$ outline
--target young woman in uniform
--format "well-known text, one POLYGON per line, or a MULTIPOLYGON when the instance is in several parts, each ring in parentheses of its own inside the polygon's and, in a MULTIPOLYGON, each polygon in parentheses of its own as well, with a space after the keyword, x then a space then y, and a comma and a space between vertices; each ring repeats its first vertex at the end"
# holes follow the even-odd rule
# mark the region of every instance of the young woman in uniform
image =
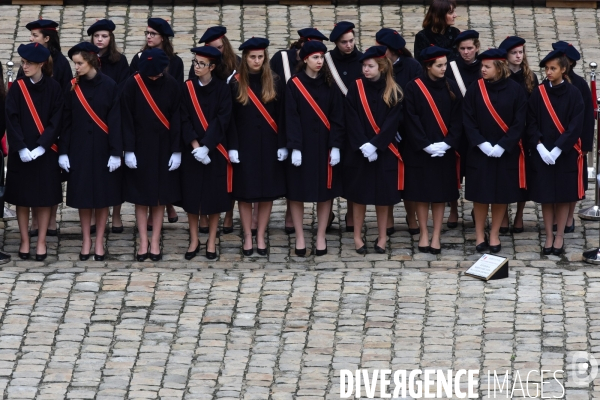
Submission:
MULTIPOLYGON (((221 52, 213 46, 204 46, 190 49, 195 55, 194 62, 196 78, 186 81, 182 105, 182 135, 184 146, 181 182, 182 188, 182 208, 187 212, 190 232, 190 243, 184 259, 190 260, 198 254, 200 247, 198 236, 199 215, 208 215, 209 236, 206 245, 206 257, 211 260, 216 258, 216 239, 220 214, 231 209, 233 169, 228 155, 226 134, 231 118, 232 102, 230 89, 225 82, 212 74, 222 58, 221 52)), ((243 154, 240 162, 244 162, 243 154)))
POLYGON ((282 162, 287 158, 288 154, 283 126, 283 99, 285 86, 281 78, 273 74, 270 68, 267 49, 269 41, 263 38, 252 38, 241 44, 242 58, 240 70, 230 82, 233 105, 233 112, 228 132, 229 157, 234 166, 234 175, 233 194, 238 203, 244 238, 243 253, 247 257, 253 254, 252 239, 252 206, 256 203, 258 221, 256 238, 257 252, 261 255, 267 255, 265 234, 270 218, 273 200, 285 196, 285 176, 282 162))
POLYGON ((529 99, 527 134, 530 146, 538 151, 532 151, 530 172, 528 172, 528 187, 531 200, 541 203, 546 235, 543 254, 561 255, 564 251, 564 232, 570 203, 581 200, 586 196, 583 183, 584 165, 580 139, 584 117, 584 105, 580 91, 568 81, 569 61, 562 51, 554 50, 539 63, 545 70, 546 78, 538 88, 534 90, 529 99), (553 238, 553 220, 557 225, 557 231, 553 238))
POLYGON ((402 155, 405 165, 405 180, 403 196, 407 200, 416 202, 418 220, 421 233, 418 245, 419 251, 441 254, 441 232, 445 203, 457 200, 458 196, 460 166, 456 151, 460 142, 462 131, 462 112, 461 108, 462 96, 455 82, 445 77, 448 56, 450 51, 436 46, 432 46, 423 50, 420 55, 423 67, 423 74, 406 85, 404 112, 406 141, 402 155), (430 202, 433 219, 433 232, 430 243, 427 224, 430 202))
POLYGON ((162 257, 160 243, 162 224, 165 205, 172 204, 180 199, 180 178, 178 169, 181 163, 181 120, 180 116, 181 84, 166 71, 170 60, 166 53, 158 48, 152 48, 143 51, 139 59, 139 71, 126 81, 120 97, 125 163, 128 168, 124 170, 123 200, 135 204, 136 219, 140 240, 137 257, 137 261, 145 261, 149 256, 152 261, 159 261, 162 257), (152 209, 153 226, 151 243, 148 243, 148 208, 152 209))
MULTIPOLYGON (((594 111, 596 100, 592 98, 592 94, 589 86, 585 79, 574 72, 574 68, 577 62, 581 57, 579 52, 575 47, 565 41, 560 41, 552 44, 553 49, 563 51, 569 60, 570 66, 569 65, 568 75, 572 85, 579 89, 584 102, 584 117, 581 138, 581 148, 584 155, 584 166, 587 166, 587 153, 593 150, 595 119, 594 111)), ((572 202, 569 208, 569 212, 564 233, 570 233, 574 232, 575 225, 574 218, 574 211, 576 206, 576 202, 572 202)), ((584 168, 584 172, 583 176, 584 182, 584 189, 587 190, 588 186, 588 179, 587 168, 584 168)), ((556 225, 552 227, 556 231, 556 225)))
MULTIPOLYGON (((413 58, 412 54, 406 47, 406 42, 402 36, 395 30, 387 28, 383 28, 376 33, 376 41, 378 45, 382 45, 387 47, 386 56, 392 63, 395 80, 403 91, 407 83, 420 75, 422 71, 421 64, 413 58)), ((404 200, 404 206, 407 214, 405 219, 408 227, 408 231, 412 236, 420 233, 416 217, 416 203, 404 200)), ((395 233, 394 222, 394 206, 390 206, 388 212, 387 235, 391 235, 395 233)), ((402 113, 398 128, 396 140, 400 152, 402 152, 403 143, 402 139, 404 131, 404 120, 402 113)))
POLYGON ((50 220, 51 209, 62 201, 62 191, 56 143, 58 138, 63 109, 63 91, 59 83, 52 78, 52 63, 49 50, 38 43, 19 45, 18 52, 22 59, 21 63, 24 76, 17 79, 7 96, 6 103, 6 120, 8 143, 10 154, 8 158, 5 201, 16 206, 17 216, 21 239, 18 255, 22 259, 29 259, 30 240, 27 229, 29 217, 29 209, 34 208, 37 212, 39 231, 35 259, 42 262, 47 256, 46 234, 50 220))
POLYGON ((450 50, 449 57, 447 57, 451 60, 459 56, 453 46, 454 41, 460 32, 454 25, 457 17, 455 0, 433 0, 433 1, 427 12, 422 24, 423 29, 416 34, 414 45, 414 54, 418 61, 422 61, 420 55, 423 50, 431 45, 450 50))
POLYGON ((112 79, 100 72, 99 48, 89 42, 83 42, 69 49, 69 57, 74 63, 77 76, 72 81, 72 89, 65 94, 62 131, 59 142, 59 166, 69 173, 67 188, 67 206, 79 209, 83 240, 82 249, 78 257, 83 261, 89 259, 92 243, 90 232, 93 210, 97 223, 97 232, 94 255, 96 261, 105 260, 104 233, 108 215, 108 207, 122 204, 121 187, 121 157, 123 153, 120 106, 118 102, 118 86, 112 79))
POLYGON ((378 229, 378 236, 374 244, 374 250, 381 254, 385 253, 387 238, 387 227, 389 207, 400 202, 401 176, 399 175, 400 155, 394 142, 402 111, 402 91, 394 79, 392 63, 386 56, 387 47, 383 46, 375 46, 368 49, 361 57, 363 76, 350 85, 346 101, 345 113, 349 144, 345 150, 344 189, 349 200, 353 202, 354 212, 354 242, 357 253, 364 254, 368 251, 362 236, 366 205, 375 205, 378 229))
POLYGON ((476 233, 476 251, 481 252, 489 250, 494 254, 501 250, 499 231, 508 204, 525 200, 526 194, 525 153, 521 142, 525 129, 527 113, 527 96, 523 88, 509 77, 511 73, 506 60, 506 51, 502 49, 489 49, 478 56, 482 69, 482 78, 470 86, 463 102, 463 123, 469 146, 467 156, 466 180, 468 183, 464 197, 473 203, 476 233), (492 219, 489 242, 485 235, 485 223, 490 205, 492 210, 492 219))
MULTIPOLYGON (((117 85, 121 85, 130 75, 129 65, 125 56, 121 53, 117 47, 115 37, 113 32, 116 27, 112 20, 102 19, 95 22, 87 31, 92 43, 99 48, 100 67, 103 74, 111 78, 117 85)), ((112 226, 111 231, 114 233, 122 233, 124 229, 121 218, 121 204, 113 206, 112 217, 112 226)), ((91 233, 95 233, 95 222, 93 217, 91 233)))
MULTIPOLYGON (((506 50, 507 54, 507 60, 511 73, 510 78, 514 80, 524 88, 528 97, 539 84, 536 74, 530 69, 527 58, 525 48, 525 39, 515 36, 510 36, 501 42, 498 48, 506 50)), ((513 222, 512 233, 520 233, 524 231, 523 218, 523 212, 525 205, 525 201, 517 202, 517 208, 513 222)), ((509 232, 509 225, 508 210, 507 210, 500 229, 500 233, 505 234, 509 232)), ((527 141, 524 141, 523 144, 527 153, 535 150, 529 149, 527 141)))
POLYGON ((340 168, 335 166, 340 162, 340 149, 345 141, 343 99, 343 95, 335 85, 324 60, 324 55, 328 48, 320 41, 309 41, 304 43, 299 55, 302 60, 298 68, 299 72, 287 83, 285 109, 287 146, 292 152, 286 173, 287 193, 296 234, 295 254, 302 257, 307 253, 303 229, 304 202, 317 202, 317 212, 318 226, 315 255, 323 255, 327 253, 326 230, 329 220, 332 199, 341 195, 342 187, 340 168))

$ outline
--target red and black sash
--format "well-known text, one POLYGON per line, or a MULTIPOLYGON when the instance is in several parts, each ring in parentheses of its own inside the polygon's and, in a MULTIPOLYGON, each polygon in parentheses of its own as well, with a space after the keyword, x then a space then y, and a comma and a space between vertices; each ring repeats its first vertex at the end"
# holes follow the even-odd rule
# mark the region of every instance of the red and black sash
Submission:
MULTIPOLYGON (((278 133, 278 129, 277 125, 275 121, 268 112, 262 103, 250 87, 251 86, 247 86, 248 95, 252 102, 268 123, 276 133, 278 133)), ((239 74, 234 75, 239 83, 239 74)))
MULTIPOLYGON (((208 122, 204 114, 198 101, 193 83, 190 79, 186 83, 191 99, 194 108, 203 128, 206 132, 208 128, 208 122)), ((233 168, 228 155, 227 151, 222 144, 218 144, 216 148, 223 155, 227 162, 227 192, 230 193, 232 192, 233 177, 233 168)))
MULTIPOLYGON (((357 79, 357 85, 360 99, 367 118, 376 134, 377 136, 380 132, 380 129, 375 120, 372 114, 367 98, 362 80, 363 79, 357 79)), ((404 190, 404 163, 402 158, 398 150, 395 145, 391 143, 387 146, 390 150, 396 157, 398 161, 398 190, 404 190)))
MULTIPOLYGON (((294 77, 292 80, 303 96, 319 117, 326 127, 329 132, 330 129, 330 124, 326 116, 319 106, 301 82, 298 77, 294 77)), ((328 169, 327 174, 327 189, 331 189, 332 185, 332 178, 333 172, 332 167, 330 163, 331 157, 331 149, 329 154, 329 161, 327 165, 328 169)))
MULTIPOLYGON (((565 130, 554 109, 551 103, 545 88, 544 84, 540 84, 539 88, 542 98, 549 113, 556 127, 560 134, 564 134, 565 130)), ((583 181, 583 154, 581 148, 581 139, 578 139, 573 147, 577 151, 578 155, 577 163, 578 165, 578 195, 579 199, 583 198, 585 194, 584 186, 583 181)))
MULTIPOLYGON (((479 87, 485 104, 493 118, 503 131, 506 134, 509 128, 506 124, 502 119, 493 106, 490 99, 483 79, 479 79, 478 82, 479 87)), ((519 187, 522 189, 527 189, 526 180, 525 155, 524 149, 522 144, 522 140, 519 140, 518 144, 520 149, 519 164, 519 187)))
MULTIPOLYGON (((18 79, 17 82, 22 92, 31 114, 38 130, 40 135, 42 135, 44 131, 44 127, 33 102, 26 86, 22 79, 18 79)), ((52 144, 51 147, 52 151, 58 152, 58 148, 56 144, 52 144)))
POLYGON ((74 85, 74 90, 80 102, 88 114, 92 119, 98 126, 100 128, 107 134, 109 133, 107 124, 101 120, 91 107, 85 98, 81 89, 79 85, 76 84, 76 79, 72 79, 70 84, 74 85))
POLYGON ((164 115, 157 105, 153 99, 141 77, 139 74, 135 74, 134 77, 138 85, 149 105, 154 112, 156 116, 162 123, 167 129, 170 129, 170 124, 168 120, 164 115))
MULTIPOLYGON (((427 101, 443 134, 445 138, 449 131, 430 93, 424 84, 418 77, 415 81, 421 90, 427 101)), ((456 158, 456 164, 457 184, 459 189, 461 188, 460 179, 460 154, 455 150, 456 158)))

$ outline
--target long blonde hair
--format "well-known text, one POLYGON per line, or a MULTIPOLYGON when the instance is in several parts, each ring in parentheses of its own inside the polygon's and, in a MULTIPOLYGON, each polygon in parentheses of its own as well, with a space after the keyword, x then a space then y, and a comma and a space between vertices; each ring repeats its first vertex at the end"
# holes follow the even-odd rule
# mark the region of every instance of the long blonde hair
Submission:
POLYGON ((391 108, 395 106, 403 100, 403 92, 400 86, 397 84, 393 74, 393 66, 390 60, 386 57, 372 58, 378 64, 379 70, 385 78, 386 82, 385 91, 384 89, 383 99, 387 106, 391 108))
MULTIPOLYGON (((260 96, 262 103, 266 104, 276 99, 277 95, 275 89, 274 78, 270 66, 268 53, 267 49, 264 49, 264 61, 261 68, 261 77, 262 91, 260 96)), ((247 61, 248 56, 251 50, 244 50, 242 54, 242 60, 239 67, 239 76, 237 77, 238 83, 238 93, 236 100, 243 105, 247 105, 248 102, 249 72, 247 61)))
POLYGON ((528 92, 531 93, 535 87, 534 74, 531 70, 529 66, 527 58, 525 49, 525 45, 523 45, 523 59, 521 64, 521 68, 523 71, 524 81, 528 92))

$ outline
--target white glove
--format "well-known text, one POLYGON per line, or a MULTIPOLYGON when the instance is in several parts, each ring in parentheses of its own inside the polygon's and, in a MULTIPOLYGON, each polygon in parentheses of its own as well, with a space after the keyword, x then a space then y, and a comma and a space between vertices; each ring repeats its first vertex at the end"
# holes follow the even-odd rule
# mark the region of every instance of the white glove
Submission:
POLYGON ((496 144, 493 148, 489 155, 490 157, 494 157, 496 158, 501 157, 505 150, 500 146, 496 144))
POLYGON ((169 168, 169 171, 173 171, 177 169, 178 169, 181 164, 181 152, 173 152, 171 156, 168 164, 169 168))
POLYGON ((555 147, 551 150, 550 154, 552 157, 554 162, 555 162, 557 158, 561 155, 562 151, 560 148, 556 147, 555 147))
POLYGON ((330 164, 332 167, 336 165, 340 162, 340 152, 339 148, 334 147, 331 149, 330 158, 330 164))
POLYGON ((448 143, 442 142, 437 142, 432 144, 437 151, 438 152, 445 152, 452 147, 447 144, 448 143))
POLYGON ((36 160, 35 159, 41 156, 45 153, 46 150, 41 146, 39 146, 30 152, 32 159, 36 160))
POLYGON ((377 148, 369 142, 363 144, 360 148, 364 156, 368 158, 370 156, 375 152, 376 152, 377 148))
POLYGON ((297 167, 298 167, 301 165, 302 161, 302 154, 300 150, 298 150, 294 149, 292 153, 292 164, 297 167))
POLYGON ((431 154, 431 157, 442 157, 445 153, 445 151, 441 151, 437 149, 439 148, 434 144, 432 144, 423 149, 425 151, 429 154, 431 154))
POLYGON ((192 153, 196 160, 200 162, 208 155, 209 151, 209 150, 206 146, 202 146, 193 150, 192 153))
MULTIPOLYGON (((107 166, 109 168, 109 172, 113 172, 121 166, 121 157, 115 156, 110 156, 107 166)), ((60 157, 59 159, 59 164, 60 162, 60 157)))
POLYGON ((133 169, 137 168, 137 161, 134 152, 125 152, 124 154, 126 167, 127 166, 131 169, 133 169))
POLYGON ((277 155, 278 161, 284 161, 287 159, 288 155, 288 149, 286 148, 281 148, 277 150, 277 155))
POLYGON ((70 166, 69 158, 68 155, 60 155, 58 161, 60 168, 61 168, 67 172, 69 172, 70 166))
POLYGON ((30 151, 26 148, 19 150, 19 155, 21 159, 22 162, 29 162, 33 160, 30 151))
POLYGON ((371 156, 367 157, 369 162, 373 162, 377 160, 378 157, 377 152, 374 152, 371 156))
POLYGON ((536 148, 542 159, 546 164, 550 165, 554 165, 555 161, 550 153, 543 144, 539 143, 536 147, 536 148))
POLYGON ((229 158, 231 163, 238 163, 240 162, 239 158, 239 154, 237 150, 229 150, 228 153, 229 158))
POLYGON ((402 138, 399 132, 396 132, 395 138, 396 142, 400 143, 399 142, 403 139, 402 138))
POLYGON ((488 142, 484 142, 478 145, 478 146, 483 153, 487 155, 485 156, 489 156, 493 149, 493 146, 488 142))
POLYGON ((200 160, 204 165, 208 165, 211 161, 210 157, 207 155, 201 160, 200 160))

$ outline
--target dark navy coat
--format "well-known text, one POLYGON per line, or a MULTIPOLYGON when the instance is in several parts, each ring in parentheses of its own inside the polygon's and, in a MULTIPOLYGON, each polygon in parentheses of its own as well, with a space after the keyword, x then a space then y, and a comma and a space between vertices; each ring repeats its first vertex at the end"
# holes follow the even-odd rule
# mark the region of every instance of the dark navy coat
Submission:
MULTIPOLYGON (((476 59, 475 63, 466 64, 463 58, 459 56, 454 60, 457 64, 458 69, 462 78, 466 88, 468 89, 472 83, 478 80, 481 76, 481 61, 476 59)), ((449 62, 447 66, 446 73, 446 77, 450 78, 456 82, 458 81, 455 76, 449 62)))
POLYGON ((283 66, 282 55, 283 52, 286 52, 289 61, 291 77, 296 73, 296 68, 299 61, 297 59, 299 50, 295 48, 290 49, 278 51, 271 57, 270 62, 271 69, 279 76, 283 79, 285 84, 285 75, 283 66))
MULTIPOLYGON (((527 90, 527 87, 525 81, 523 70, 522 69, 517 72, 511 72, 510 78, 514 80, 521 85, 526 92, 526 93, 529 97, 532 93, 527 90)), ((534 80, 534 90, 539 84, 539 82, 536 74, 532 72, 534 80)))
POLYGON ((455 82, 446 77, 433 82, 424 72, 420 78, 430 93, 448 130, 448 135, 444 137, 432 110, 424 95, 414 79, 406 85, 404 105, 405 135, 402 155, 405 165, 405 183, 403 195, 405 200, 423 202, 449 202, 459 198, 455 151, 458 147, 462 133, 462 96, 455 82), (423 149, 431 144, 444 141, 451 147, 442 157, 433 157, 423 149), (451 98, 446 82, 449 84, 455 96, 455 101, 451 98))
POLYGON ((122 83, 131 75, 130 72, 129 65, 126 58, 123 54, 121 54, 118 62, 112 63, 109 59, 108 54, 103 55, 105 56, 100 57, 101 63, 101 70, 103 74, 109 77, 118 84, 122 83))
POLYGON ((453 43, 456 38, 459 34, 460 30, 450 25, 443 34, 433 32, 430 27, 424 29, 418 32, 415 37, 413 56, 420 62, 421 61, 420 54, 422 50, 432 45, 432 44, 438 47, 450 50, 452 52, 448 57, 449 61, 458 57, 460 57, 453 43))
POLYGON ((422 71, 422 67, 420 63, 413 58, 408 57, 401 55, 398 59, 393 65, 393 71, 396 81, 400 87, 404 90, 406 84, 412 80, 420 75, 422 71))
POLYGON ((301 70, 296 76, 311 95, 326 116, 330 124, 330 131, 324 124, 293 82, 293 78, 287 83, 285 109, 287 144, 290 153, 286 162, 287 198, 294 201, 307 202, 322 202, 332 199, 341 195, 342 187, 340 163, 333 167, 331 189, 327 188, 329 157, 331 148, 336 147, 342 149, 345 140, 343 96, 333 81, 329 86, 323 73, 314 79, 309 77, 301 70), (300 150, 302 154, 302 164, 298 167, 291 165, 292 149, 300 150))
POLYGON ((467 200, 485 204, 505 204, 522 201, 526 201, 527 194, 525 189, 519 189, 519 159, 520 153, 519 140, 524 136, 527 114, 527 96, 523 88, 510 77, 493 82, 485 82, 486 89, 493 107, 509 128, 506 134, 492 116, 484 102, 478 81, 471 84, 466 93, 463 103, 463 119, 464 131, 468 141, 466 177, 467 182, 465 196, 467 200), (493 146, 497 144, 506 150, 499 158, 489 157, 476 146, 487 141, 493 146))
POLYGON ((21 78, 25 84, 31 97, 43 126, 44 130, 41 136, 30 111, 17 81, 14 82, 7 95, 6 104, 6 124, 9 153, 7 168, 5 202, 19 206, 32 207, 47 207, 62 203, 62 191, 60 175, 60 169, 58 165, 58 153, 52 150, 51 146, 56 143, 60 132, 64 101, 63 96, 63 91, 58 82, 45 76, 40 81, 34 85, 28 77, 21 78), (17 151, 27 147, 30 151, 41 145, 46 150, 43 155, 32 161, 23 164, 17 151))
POLYGON ((333 50, 329 51, 331 55, 334 64, 342 80, 347 88, 357 79, 362 76, 362 64, 359 60, 363 53, 359 51, 355 47, 351 54, 343 54, 336 46, 333 50))
POLYGON ((154 206, 172 204, 180 199, 180 170, 170 171, 168 165, 172 153, 181 151, 181 119, 180 114, 181 84, 168 74, 156 80, 152 80, 146 77, 141 77, 156 104, 170 124, 169 129, 160 121, 148 103, 133 76, 127 79, 120 100, 122 119, 123 148, 124 152, 134 152, 137 160, 137 169, 131 169, 123 165, 124 171, 123 200, 137 205, 154 206))
POLYGON ((69 156, 70 169, 67 187, 67 198, 66 202, 68 206, 81 209, 102 208, 122 204, 122 174, 123 168, 127 168, 124 164, 112 173, 107 166, 110 155, 121 157, 123 153, 123 143, 121 131, 121 110, 118 101, 118 86, 112 79, 99 71, 91 81, 81 77, 78 84, 84 96, 91 108, 102 121, 108 125, 109 130, 108 134, 97 125, 89 115, 79 100, 75 91, 67 90, 65 94, 65 105, 63 115, 63 127, 59 142, 59 154, 65 154, 69 156))
POLYGON ((225 81, 215 77, 205 86, 200 86, 197 79, 190 80, 194 86, 196 96, 208 124, 207 130, 205 131, 196 112, 186 83, 181 109, 182 123, 182 137, 184 144, 181 173, 182 195, 181 205, 186 212, 193 214, 200 214, 207 215, 225 212, 231 209, 232 194, 227 192, 227 158, 216 148, 220 143, 226 152, 229 150, 226 137, 226 133, 231 119, 232 105, 231 92, 225 81), (191 153, 193 149, 191 143, 196 139, 200 146, 207 146, 209 150, 208 156, 211 160, 210 164, 205 165, 195 159, 191 153))
MULTIPOLYGON (((592 94, 589 86, 585 79, 571 71, 568 74, 572 84, 580 90, 584 104, 584 110, 582 132, 581 136, 582 146, 582 152, 589 152, 593 151, 594 135, 595 134, 594 130, 596 123, 594 111, 594 104, 596 104, 596 100, 592 98, 592 94)), ((587 191, 588 187, 587 154, 584 160, 584 172, 583 177, 584 183, 584 187, 587 191)))
POLYGON ((398 159, 388 147, 390 143, 395 144, 395 137, 399 121, 402 114, 401 102, 391 108, 382 100, 386 85, 385 76, 374 83, 365 77, 361 78, 371 112, 380 131, 377 135, 366 115, 365 110, 360 99, 358 88, 356 81, 351 84, 346 99, 345 107, 346 123, 349 144, 343 153, 345 158, 343 174, 344 194, 347 199, 358 204, 371 205, 393 205, 400 202, 401 198, 398 188, 398 159), (377 160, 371 162, 364 157, 360 147, 368 142, 377 147, 377 160))
MULTIPOLYGON (((170 59, 169 66, 167 67, 167 71, 178 83, 182 83, 184 80, 184 68, 182 59, 178 55, 174 54, 170 59)), ((137 53, 132 59, 129 69, 131 75, 135 74, 138 70, 139 54, 141 53, 137 53)))
MULTIPOLYGON (((285 163, 277 160, 277 149, 286 147, 284 108, 285 85, 279 77, 275 75, 274 82, 277 95, 276 99, 263 105, 277 125, 277 132, 274 131, 253 102, 249 99, 247 104, 243 105, 236 100, 238 93, 238 83, 236 79, 230 80, 231 94, 233 101, 232 117, 227 136, 230 150, 238 150, 240 163, 234 164, 234 196, 236 200, 248 202, 270 201, 284 196, 286 191, 285 180, 285 163)), ((262 90, 262 74, 249 74, 249 87, 260 101, 262 90)))
MULTIPOLYGON (((535 89, 529 99, 527 129, 527 136, 531 152, 531 167, 528 173, 528 184, 531 200, 541 203, 573 202, 579 200, 578 193, 578 153, 573 147, 581 136, 584 116, 584 105, 580 91, 574 86, 566 81, 552 88, 547 80, 542 83, 546 89, 550 101, 565 130, 561 135, 549 114, 541 95, 539 88, 535 89), (559 147, 563 151, 553 166, 543 162, 536 148, 539 141, 550 151, 555 147, 559 147)), ((583 168, 588 167, 584 164, 583 168)))

